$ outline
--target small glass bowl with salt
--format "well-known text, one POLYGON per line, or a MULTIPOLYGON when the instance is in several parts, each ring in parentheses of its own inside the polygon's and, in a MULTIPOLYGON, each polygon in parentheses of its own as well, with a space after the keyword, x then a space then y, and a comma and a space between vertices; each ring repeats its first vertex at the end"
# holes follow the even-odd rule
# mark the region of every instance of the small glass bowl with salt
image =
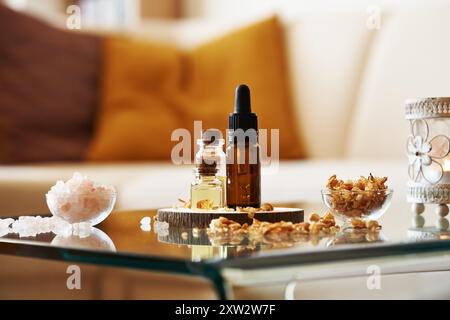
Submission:
POLYGON ((82 223, 88 223, 92 226, 99 224, 107 218, 112 211, 116 200, 116 193, 113 187, 99 184, 92 181, 78 173, 75 173, 72 178, 65 182, 59 181, 52 187, 46 195, 47 204, 52 214, 63 219, 71 224, 82 223))

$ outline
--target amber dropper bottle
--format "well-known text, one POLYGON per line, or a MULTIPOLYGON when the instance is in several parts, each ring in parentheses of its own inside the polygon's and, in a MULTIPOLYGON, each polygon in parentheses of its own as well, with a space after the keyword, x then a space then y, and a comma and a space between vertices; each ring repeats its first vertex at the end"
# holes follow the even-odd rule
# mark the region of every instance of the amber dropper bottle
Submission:
POLYGON ((228 144, 226 152, 227 156, 227 189, 226 194, 227 202, 227 206, 231 208, 242 207, 260 207, 261 202, 260 153, 258 141, 258 126, 256 114, 251 112, 250 90, 246 85, 242 84, 236 88, 235 105, 235 110, 229 116, 228 144))

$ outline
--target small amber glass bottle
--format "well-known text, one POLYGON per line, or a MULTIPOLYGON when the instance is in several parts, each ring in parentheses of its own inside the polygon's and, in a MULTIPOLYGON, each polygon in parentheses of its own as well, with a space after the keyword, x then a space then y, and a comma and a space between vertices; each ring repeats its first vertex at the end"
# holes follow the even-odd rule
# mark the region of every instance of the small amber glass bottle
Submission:
POLYGON ((227 206, 231 208, 240 207, 260 207, 261 202, 260 153, 258 141, 258 131, 257 118, 256 114, 251 112, 250 97, 250 93, 249 88, 245 85, 240 85, 236 90, 235 112, 229 115, 228 147, 226 152, 227 158, 227 189, 226 193, 227 199, 227 206))

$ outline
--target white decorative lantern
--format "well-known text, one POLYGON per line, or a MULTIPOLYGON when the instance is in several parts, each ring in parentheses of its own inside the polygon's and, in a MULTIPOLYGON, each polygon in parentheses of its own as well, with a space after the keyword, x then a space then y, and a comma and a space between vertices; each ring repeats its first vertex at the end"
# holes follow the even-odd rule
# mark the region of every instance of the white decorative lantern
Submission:
POLYGON ((447 230, 449 226, 448 220, 444 218, 449 212, 447 204, 450 204, 450 110, 450 97, 444 98, 430 98, 412 99, 406 101, 406 119, 410 121, 410 134, 407 140, 407 152, 409 160, 409 180, 407 188, 407 201, 413 203, 413 211, 416 215, 415 220, 416 227, 422 227, 424 223, 424 219, 420 215, 424 212, 425 208, 424 204, 437 204, 436 211, 438 218, 437 227, 441 230, 447 230))

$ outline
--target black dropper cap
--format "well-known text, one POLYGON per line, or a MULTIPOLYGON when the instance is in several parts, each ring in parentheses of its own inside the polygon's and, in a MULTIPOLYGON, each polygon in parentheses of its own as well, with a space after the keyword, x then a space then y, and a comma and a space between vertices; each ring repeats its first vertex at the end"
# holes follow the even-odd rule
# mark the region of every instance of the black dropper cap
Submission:
POLYGON ((250 91, 247 85, 241 84, 236 88, 235 99, 235 104, 234 113, 230 113, 229 118, 229 129, 234 130, 241 129, 245 131, 251 129, 258 130, 257 115, 251 112, 251 106, 250 91))

